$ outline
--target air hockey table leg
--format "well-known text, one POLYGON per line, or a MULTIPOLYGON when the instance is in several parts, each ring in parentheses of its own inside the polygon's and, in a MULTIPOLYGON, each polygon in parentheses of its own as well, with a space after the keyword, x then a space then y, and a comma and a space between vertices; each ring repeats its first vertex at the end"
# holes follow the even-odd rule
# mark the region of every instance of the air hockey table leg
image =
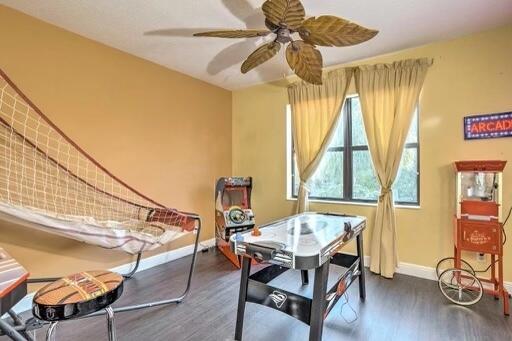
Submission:
POLYGON ((242 257, 242 267, 240 284, 239 299, 238 304, 236 324, 235 333, 235 341, 242 341, 243 326, 247 293, 250 272, 251 266, 251 258, 246 257, 242 257))
POLYGON ((326 262, 322 265, 315 269, 315 273, 312 305, 311 307, 310 328, 309 341, 320 341, 322 338, 324 316, 327 303, 326 297, 327 285, 329 270, 329 262, 326 262))
POLYGON ((360 234, 356 236, 357 250, 357 254, 359 258, 359 272, 360 270, 359 278, 358 283, 359 281, 359 289, 360 299, 364 302, 366 297, 365 280, 364 252, 363 243, 363 238, 362 231, 360 234))
POLYGON ((301 270, 301 275, 302 285, 308 285, 309 283, 309 279, 308 270, 301 270))

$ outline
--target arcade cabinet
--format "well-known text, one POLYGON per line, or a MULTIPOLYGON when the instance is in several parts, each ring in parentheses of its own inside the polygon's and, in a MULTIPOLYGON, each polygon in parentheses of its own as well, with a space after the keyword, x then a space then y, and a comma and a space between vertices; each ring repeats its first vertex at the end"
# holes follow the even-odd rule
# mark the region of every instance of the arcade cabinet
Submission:
POLYGON ((255 224, 253 212, 251 208, 251 203, 252 177, 222 177, 217 181, 216 188, 216 211, 215 220, 216 246, 236 267, 241 268, 240 258, 231 251, 229 243, 230 236, 238 232, 246 231, 254 228, 255 224))
POLYGON ((489 287, 484 288, 484 292, 492 295, 497 299, 503 299, 503 310, 505 315, 509 315, 509 295, 504 285, 503 262, 503 255, 504 233, 502 207, 502 173, 507 161, 456 161, 455 166, 457 174, 456 189, 457 193, 456 212, 454 231, 455 243, 454 247, 455 267, 460 269, 462 260, 462 251, 470 251, 490 255, 491 260, 490 271, 490 278, 478 278, 481 282, 488 283, 489 287))

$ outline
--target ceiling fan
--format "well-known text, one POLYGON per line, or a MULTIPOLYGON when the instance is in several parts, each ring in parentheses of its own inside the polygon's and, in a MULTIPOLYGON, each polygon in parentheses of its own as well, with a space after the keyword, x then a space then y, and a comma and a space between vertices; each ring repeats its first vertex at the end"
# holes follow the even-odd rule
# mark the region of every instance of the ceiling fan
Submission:
POLYGON ((265 25, 268 29, 230 30, 224 30, 195 33, 194 36, 200 37, 243 38, 262 37, 272 34, 276 35, 274 40, 261 46, 248 56, 241 66, 241 72, 245 74, 249 71, 274 57, 280 50, 282 45, 288 44, 286 51, 286 58, 289 65, 296 75, 308 82, 314 84, 322 84, 322 72, 323 62, 321 53, 315 46, 333 46, 340 47, 358 44, 366 41, 374 37, 379 31, 366 28, 339 17, 327 15, 306 18, 304 8, 300 0, 266 0, 261 8, 265 16, 265 25), (301 39, 295 39, 291 36, 297 32, 301 39))

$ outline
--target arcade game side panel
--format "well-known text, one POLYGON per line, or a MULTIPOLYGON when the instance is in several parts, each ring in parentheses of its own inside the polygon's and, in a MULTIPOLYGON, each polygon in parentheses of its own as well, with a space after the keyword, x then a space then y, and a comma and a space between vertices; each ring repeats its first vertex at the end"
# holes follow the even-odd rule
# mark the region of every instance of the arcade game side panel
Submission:
POLYGON ((215 195, 215 205, 216 209, 215 220, 216 247, 237 267, 240 268, 241 264, 238 256, 231 251, 229 243, 229 239, 232 234, 249 230, 253 228, 255 224, 254 217, 251 206, 252 177, 223 177, 217 180, 215 195))

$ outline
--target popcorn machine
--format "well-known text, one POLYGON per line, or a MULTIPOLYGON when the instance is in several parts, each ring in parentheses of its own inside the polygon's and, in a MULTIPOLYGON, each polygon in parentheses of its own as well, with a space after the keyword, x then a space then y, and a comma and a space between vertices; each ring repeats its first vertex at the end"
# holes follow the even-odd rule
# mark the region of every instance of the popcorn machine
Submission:
POLYGON ((509 295, 504 285, 503 262, 503 245, 505 241, 505 236, 502 206, 502 173, 507 161, 456 161, 455 165, 456 173, 456 215, 454 219, 454 257, 445 258, 438 263, 437 270, 440 289, 447 298, 453 302, 462 305, 470 305, 479 301, 483 293, 491 294, 497 299, 503 299, 504 314, 509 316, 509 295), (462 259, 462 251, 467 251, 490 255, 490 264, 485 270, 474 270, 470 264, 462 259), (489 273, 489 278, 478 277, 477 273, 489 273))
POLYGON ((215 218, 216 246, 234 265, 240 268, 240 259, 230 250, 229 239, 232 234, 252 229, 255 225, 254 216, 251 206, 252 177, 223 177, 218 180, 216 186, 216 213, 215 218))

